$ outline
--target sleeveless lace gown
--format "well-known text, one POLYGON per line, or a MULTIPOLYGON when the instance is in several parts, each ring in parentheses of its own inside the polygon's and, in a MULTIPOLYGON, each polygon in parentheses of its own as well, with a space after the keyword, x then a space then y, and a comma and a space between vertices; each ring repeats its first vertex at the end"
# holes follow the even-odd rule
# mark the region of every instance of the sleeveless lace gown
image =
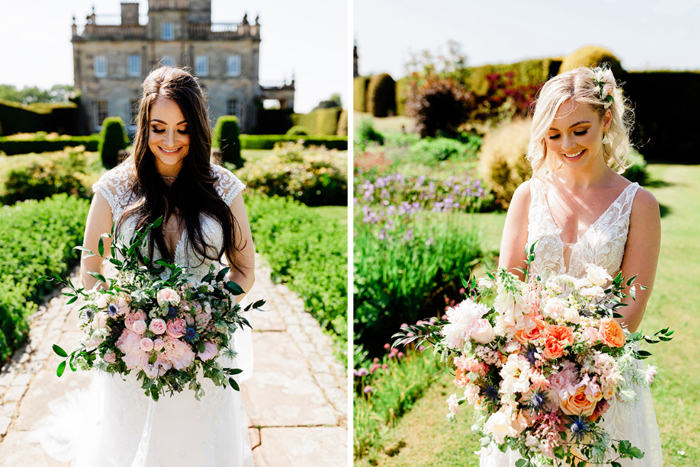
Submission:
MULTIPOLYGON (((124 381, 118 376, 96 371, 90 389, 71 392, 49 404, 52 414, 39 422, 33 428, 30 438, 41 443, 46 452, 54 458, 64 461, 72 460, 72 466, 132 466, 214 466, 253 467, 252 452, 240 392, 215 386, 208 379, 202 384, 206 394, 198 402, 190 389, 173 396, 165 395, 156 403, 144 395, 136 378, 130 375, 124 381)), ((134 165, 121 165, 102 176, 93 188, 103 194, 110 205, 115 223, 136 198, 128 184, 134 165)), ((252 342, 250 329, 234 333, 234 345, 238 357, 233 361, 219 357, 222 365, 244 369, 240 379, 247 379, 252 371, 252 342)), ((208 272, 211 261, 202 261, 191 248, 185 230, 176 247, 175 261, 186 267, 199 280, 208 272)), ((229 205, 245 186, 230 171, 218 166, 212 166, 212 173, 217 179, 215 188, 220 197, 229 205)), ((209 244, 218 250, 222 243, 221 226, 211 218, 202 217, 203 232, 209 244)), ((126 221, 120 231, 129 238, 135 228, 135 221, 126 221)), ((225 260, 215 265, 220 269, 225 260)))
MULTIPOLYGON (((639 185, 635 183, 629 185, 608 208, 573 245, 566 245, 560 238, 561 230, 556 226, 547 203, 547 191, 548 185, 537 179, 532 179, 530 183, 531 199, 529 210, 528 236, 527 249, 537 240, 535 248, 536 259, 531 265, 531 273, 544 278, 554 274, 568 274, 579 279, 586 275, 585 267, 589 262, 604 267, 613 278, 620 271, 628 233, 632 204, 639 185), (565 248, 571 248, 568 269, 565 263, 565 248)), ((662 467, 662 458, 659 434, 649 389, 637 388, 637 400, 633 403, 622 403, 614 400, 603 418, 603 427, 616 439, 626 439, 646 453, 642 460, 618 460, 623 467, 662 467)), ((499 467, 514 466, 520 455, 509 450, 502 454, 494 445, 481 450, 480 467, 499 467)))

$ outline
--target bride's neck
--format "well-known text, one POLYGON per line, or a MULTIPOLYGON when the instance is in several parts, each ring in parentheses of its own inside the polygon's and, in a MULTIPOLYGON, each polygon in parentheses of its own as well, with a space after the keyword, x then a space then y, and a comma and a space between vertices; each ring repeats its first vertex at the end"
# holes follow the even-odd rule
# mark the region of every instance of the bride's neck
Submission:
POLYGON ((560 169, 551 174, 564 184, 577 190, 584 190, 590 187, 609 184, 614 177, 615 173, 605 162, 602 158, 592 163, 585 167, 574 169, 569 168, 565 166, 560 169))

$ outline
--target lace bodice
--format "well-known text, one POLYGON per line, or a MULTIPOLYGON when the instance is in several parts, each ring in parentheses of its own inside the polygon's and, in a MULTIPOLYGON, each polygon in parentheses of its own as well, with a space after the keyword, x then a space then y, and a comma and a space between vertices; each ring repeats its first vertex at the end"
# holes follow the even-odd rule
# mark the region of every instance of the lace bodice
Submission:
POLYGON ((548 186, 540 180, 533 178, 530 182, 531 199, 529 213, 527 249, 537 240, 535 248, 535 261, 531 264, 532 272, 544 278, 554 274, 567 274, 578 278, 584 276, 586 265, 592 263, 604 268, 613 278, 620 269, 626 244, 633 201, 639 185, 635 183, 628 185, 618 197, 608 208, 571 247, 571 253, 568 269, 565 264, 564 253, 565 245, 560 236, 561 231, 556 225, 551 214, 547 201, 548 186))
MULTIPOLYGON (((135 176, 133 164, 123 164, 106 173, 93 185, 93 191, 99 191, 107 200, 111 208, 113 222, 117 222, 127 208, 133 204, 137 198, 132 187, 132 182, 135 176)), ((174 256, 174 261, 187 269, 196 279, 200 279, 208 272, 210 262, 204 261, 197 255, 187 237, 186 229, 181 235, 177 243, 174 256)), ((234 198, 246 187, 239 179, 228 170, 222 167, 213 165, 210 171, 217 180, 214 186, 215 190, 227 205, 231 205, 234 198)), ((222 245, 222 233, 220 224, 214 219, 208 216, 202 216, 202 232, 206 242, 212 251, 219 252, 222 245)), ((130 218, 120 226, 118 234, 123 235, 129 238, 133 233, 136 222, 134 218, 130 218)), ((162 258, 156 247, 154 254, 156 260, 162 258)), ((227 262, 223 257, 221 263, 227 262)))

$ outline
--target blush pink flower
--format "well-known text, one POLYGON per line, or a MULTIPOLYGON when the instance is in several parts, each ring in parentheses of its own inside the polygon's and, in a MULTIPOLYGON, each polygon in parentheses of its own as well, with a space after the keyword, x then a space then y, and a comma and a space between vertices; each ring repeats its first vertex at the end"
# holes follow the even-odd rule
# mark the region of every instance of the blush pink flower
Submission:
POLYGON ((117 301, 115 305, 119 308, 117 314, 123 316, 127 315, 130 311, 129 304, 126 299, 120 297, 117 301))
POLYGON ((202 361, 206 361, 211 359, 211 358, 215 357, 218 351, 216 344, 209 342, 204 343, 205 349, 204 351, 197 354, 202 361))
POLYGON ((126 364, 128 369, 132 369, 136 368, 143 369, 148 363, 149 355, 148 353, 138 349, 136 349, 126 354, 122 359, 126 364))
POLYGON ((186 323, 184 319, 178 318, 167 323, 167 327, 166 329, 167 335, 173 338, 179 338, 183 336, 185 332, 186 328, 186 323))
POLYGON ((139 349, 141 337, 137 334, 125 328, 122 333, 118 339, 115 344, 118 349, 124 353, 128 354, 135 350, 139 349))
POLYGON ((115 363, 116 361, 116 355, 115 353, 110 351, 111 352, 107 352, 104 357, 103 360, 108 363, 115 363))
POLYGON ((162 339, 158 338, 157 338, 153 341, 154 343, 154 350, 158 351, 162 350, 164 346, 164 342, 162 339))
POLYGON ((469 333, 471 338, 477 342, 481 344, 486 344, 492 341, 495 337, 495 333, 493 328, 488 320, 482 318, 474 321, 471 326, 469 333))
POLYGON ((166 288, 161 290, 157 293, 157 301, 159 306, 163 306, 166 302, 171 305, 176 305, 180 302, 180 298, 176 291, 170 288, 166 288))
POLYGON ((175 369, 179 370, 183 370, 189 367, 194 360, 195 354, 192 350, 189 345, 177 339, 168 337, 165 340, 164 348, 165 356, 175 369))
POLYGON ((124 321, 126 328, 133 331, 133 324, 137 321, 145 321, 147 317, 146 313, 142 310, 138 310, 137 312, 127 314, 124 321))
POLYGON ((153 319, 149 325, 149 330, 153 333, 157 335, 161 335, 165 333, 167 328, 166 322, 162 319, 161 319, 155 318, 157 319, 153 319))
POLYGON ((144 351, 149 352, 154 349, 154 341, 147 337, 146 338, 142 338, 140 341, 140 349, 144 351))
POLYGON ((147 328, 145 321, 141 320, 138 320, 133 323, 132 327, 134 332, 140 335, 144 333, 146 333, 145 332, 147 328))

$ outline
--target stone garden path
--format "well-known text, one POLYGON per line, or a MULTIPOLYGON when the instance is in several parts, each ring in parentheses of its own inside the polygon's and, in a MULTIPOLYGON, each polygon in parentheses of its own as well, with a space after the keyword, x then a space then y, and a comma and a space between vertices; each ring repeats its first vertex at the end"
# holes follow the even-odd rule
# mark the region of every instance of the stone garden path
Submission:
MULTIPOLYGON (((248 296, 251 301, 266 298, 265 313, 252 311, 251 316, 255 364, 253 377, 242 384, 242 393, 256 467, 283 467, 348 466, 348 402, 346 368, 333 356, 330 339, 323 334, 316 320, 304 310, 303 301, 283 285, 274 284, 270 278, 270 269, 258 254, 255 285, 248 296)), ((27 443, 25 437, 33 424, 48 414, 47 403, 71 390, 88 387, 92 373, 67 371, 63 378, 56 377, 55 372, 59 359, 52 351, 52 344, 58 343, 65 349, 75 348, 79 339, 76 305, 65 305, 66 297, 57 294, 33 316, 29 340, 0 371, 0 466, 68 466, 47 456, 39 445, 27 443)))

